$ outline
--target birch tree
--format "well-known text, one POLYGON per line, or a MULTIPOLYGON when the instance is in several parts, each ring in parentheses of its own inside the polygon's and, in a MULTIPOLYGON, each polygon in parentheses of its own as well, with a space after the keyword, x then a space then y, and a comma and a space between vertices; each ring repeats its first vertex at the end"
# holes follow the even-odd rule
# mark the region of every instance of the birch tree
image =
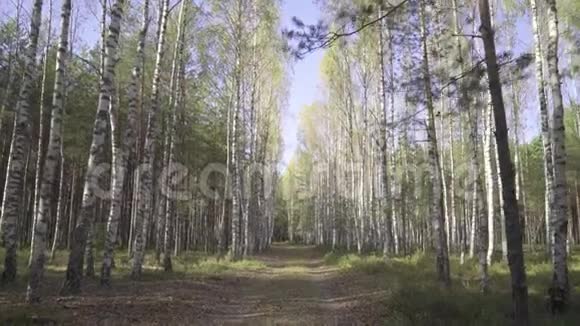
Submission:
MULTIPOLYGON (((492 110, 492 104, 487 104, 483 118, 484 128, 483 134, 484 134, 483 146, 485 183, 486 187, 487 221, 480 221, 483 223, 487 223, 487 228, 488 234, 485 241, 488 242, 486 258, 488 266, 491 265, 494 251, 494 230, 495 208, 494 192, 495 188, 493 165, 493 133, 492 110)), ((477 174, 479 170, 475 170, 477 174)))
POLYGON ((79 216, 73 232, 71 251, 69 256, 65 280, 61 291, 63 294, 79 292, 82 278, 83 262, 88 233, 94 221, 94 209, 97 199, 96 190, 99 186, 99 166, 104 160, 104 156, 107 127, 107 116, 111 103, 111 98, 114 91, 115 70, 121 25, 124 13, 123 9, 125 4, 125 0, 116 0, 111 10, 111 16, 108 29, 104 64, 105 68, 100 78, 99 97, 93 129, 89 155, 84 183, 79 216))
POLYGON ((24 58, 24 74, 22 78, 20 91, 16 103, 14 123, 7 169, 7 173, 2 204, 2 210, 0 222, 0 227, 6 251, 2 280, 6 282, 14 282, 17 271, 17 242, 18 236, 17 229, 18 219, 22 212, 22 193, 26 164, 26 156, 30 146, 31 110, 30 103, 33 83, 36 72, 36 59, 43 1, 35 0, 31 16, 28 43, 24 58))
POLYGON ((552 255, 552 248, 553 238, 550 231, 551 226, 550 224, 553 214, 552 206, 553 194, 553 182, 554 176, 552 148, 552 133, 550 129, 549 116, 547 104, 547 100, 545 90, 545 78, 543 62, 543 54, 541 46, 541 40, 539 26, 539 17, 538 6, 536 0, 530 0, 532 11, 532 29, 534 37, 535 70, 536 76, 536 81, 541 121, 541 130, 544 153, 545 200, 545 231, 547 250, 550 255, 552 255))
POLYGON ((61 148, 63 128, 62 127, 65 92, 65 77, 67 57, 69 30, 71 11, 71 0, 63 0, 62 5, 60 37, 56 61, 57 59, 51 112, 51 120, 48 145, 40 189, 40 194, 37 214, 34 225, 34 237, 32 238, 30 276, 27 292, 27 301, 30 303, 38 302, 40 298, 39 290, 41 285, 46 257, 48 223, 51 216, 51 204, 54 198, 53 193, 57 179, 58 166, 61 158, 61 148))
MULTIPOLYGON (((168 171, 173 172, 175 167, 175 158, 176 136, 175 130, 178 116, 177 111, 182 97, 180 91, 182 80, 181 76, 185 42, 184 38, 185 22, 184 18, 187 10, 187 6, 184 0, 180 6, 177 33, 177 38, 174 49, 171 77, 171 81, 169 107, 169 113, 168 118, 170 121, 167 132, 169 133, 168 153, 168 171)), ((163 244, 163 266, 166 271, 171 271, 172 267, 170 247, 175 199, 170 197, 170 189, 167 185, 165 191, 162 195, 166 197, 165 221, 164 226, 165 226, 163 244)), ((163 184, 168 185, 168 181, 163 184)), ((168 174, 167 179, 171 178, 168 174)))
MULTIPOLYGON (((49 0, 49 3, 46 42, 43 55, 43 62, 41 88, 39 111, 39 122, 35 174, 34 193, 34 205, 32 217, 33 219, 33 231, 35 227, 37 212, 40 196, 40 184, 41 180, 45 154, 45 128, 45 118, 47 115, 47 103, 46 94, 48 70, 49 57, 52 44, 52 25, 53 1, 49 0)), ((32 232, 32 244, 34 241, 35 232, 32 232)), ((31 259, 28 264, 31 265, 31 259)))
MULTIPOLYGON (((378 47, 378 51, 380 70, 379 92, 380 112, 380 137, 379 144, 381 155, 381 165, 380 169, 384 195, 387 202, 384 210, 382 219, 385 226, 385 233, 384 238, 383 253, 385 256, 389 254, 393 247, 393 238, 392 221, 389 214, 388 202, 391 200, 389 195, 390 193, 388 169, 387 124, 388 119, 387 114, 387 109, 386 82, 385 77, 386 73, 384 47, 384 20, 380 20, 378 27, 378 38, 379 42, 378 47)), ((379 5, 378 17, 382 17, 382 10, 379 5)))
POLYGON ((156 143, 159 132, 157 117, 160 106, 161 67, 164 55, 164 48, 166 36, 167 22, 169 11, 169 0, 163 0, 163 4, 160 15, 156 59, 152 85, 151 104, 148 114, 148 118, 143 157, 142 168, 139 174, 140 182, 140 189, 135 228, 134 243, 133 247, 134 253, 131 274, 132 278, 137 279, 141 277, 143 261, 145 253, 146 239, 149 226, 149 217, 152 211, 153 177, 152 167, 154 166, 155 160, 156 143))
POLYGON ((568 190, 566 178, 566 158, 564 112, 561 84, 561 79, 558 64, 558 47, 559 37, 558 14, 555 0, 547 0, 548 10, 548 24, 549 38, 546 59, 548 66, 549 81, 551 90, 553 107, 552 131, 553 143, 552 153, 553 157, 553 199, 551 203, 553 208, 550 224, 553 235, 553 278, 550 296, 553 305, 567 306, 569 298, 569 287, 566 246, 567 242, 568 220, 568 190))
POLYGON ((145 0, 143 4, 143 13, 141 29, 139 32, 139 36, 136 56, 132 71, 131 80, 128 91, 128 108, 126 125, 122 133, 123 137, 120 140, 116 138, 118 118, 115 108, 111 105, 110 110, 112 155, 111 196, 111 201, 107 223, 107 229, 105 243, 103 262, 101 270, 101 285, 110 286, 111 271, 116 240, 120 221, 123 195, 122 193, 129 166, 129 158, 136 157, 134 148, 137 140, 137 132, 138 125, 137 118, 139 101, 139 86, 141 82, 144 60, 145 45, 149 24, 149 0, 145 0))

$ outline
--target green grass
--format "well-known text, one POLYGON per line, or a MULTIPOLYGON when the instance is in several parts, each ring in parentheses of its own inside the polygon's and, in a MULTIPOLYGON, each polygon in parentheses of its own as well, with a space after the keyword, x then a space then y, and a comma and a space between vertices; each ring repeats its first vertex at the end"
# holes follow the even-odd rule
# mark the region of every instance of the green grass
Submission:
MULTIPOLYGON (((253 259, 246 259, 242 261, 232 261, 227 257, 218 260, 217 256, 210 255, 198 252, 188 252, 181 255, 172 257, 172 263, 173 271, 169 273, 165 272, 162 267, 156 261, 154 252, 147 252, 144 260, 143 273, 143 280, 168 279, 178 278, 190 276, 212 276, 239 271, 250 270, 256 270, 266 267, 263 263, 253 259)), ((116 252, 115 257, 115 267, 112 272, 114 278, 125 279, 129 277, 131 268, 130 258, 126 250, 121 250, 116 252)), ((64 277, 68 260, 68 251, 57 251, 53 261, 47 260, 46 271, 46 275, 51 276, 59 276, 60 273, 64 277)), ((18 253, 18 277, 17 282, 13 286, 21 287, 27 281, 29 248, 21 248, 18 253)), ((99 275, 102 259, 102 252, 98 252, 95 258, 95 272, 99 275)), ((3 266, 5 251, 2 247, 0 250, 0 261, 3 266)))
MULTIPOLYGON (((510 276, 508 266, 499 260, 490 267, 490 292, 484 295, 479 292, 479 279, 476 259, 466 259, 465 264, 460 264, 458 257, 451 257, 452 289, 441 288, 436 281, 435 258, 432 254, 415 254, 409 257, 385 259, 379 254, 360 255, 342 252, 332 252, 324 255, 323 264, 338 269, 341 276, 348 279, 351 286, 383 291, 378 309, 380 315, 379 323, 387 325, 509 325, 511 308, 510 276)), ((530 298, 530 316, 534 325, 579 325, 580 319, 580 250, 573 253, 569 260, 570 281, 572 288, 571 306, 567 314, 559 317, 552 317, 545 309, 545 295, 551 279, 551 265, 544 253, 526 252, 526 265, 530 298)), ((173 272, 167 274, 158 266, 153 252, 148 252, 145 258, 143 282, 149 282, 204 277, 236 276, 246 271, 256 271, 267 267, 262 262, 252 259, 236 262, 197 252, 189 252, 173 258, 173 272)), ((0 308, 0 324, 39 324, 32 316, 47 316, 58 321, 60 316, 44 310, 42 306, 31 308, 23 304, 9 310, 0 308)), ((19 253, 19 278, 15 284, 0 287, 0 296, 15 294, 22 296, 26 288, 28 250, 22 249, 19 253)), ((58 251, 54 261, 47 265, 45 277, 57 283, 63 279, 68 255, 67 251, 58 251)), ((124 249, 116 253, 116 267, 113 271, 113 277, 119 282, 129 279, 130 259, 124 249)), ((302 272, 305 267, 292 265, 284 269, 284 273, 302 272)), ((96 272, 100 270, 101 253, 96 256, 96 272)), ((4 260, 4 251, 0 249, 0 260, 4 260)))
MULTIPOLYGON (((166 272, 157 264, 154 252, 148 252, 145 257, 141 282, 150 282, 194 278, 215 277, 235 274, 243 271, 258 270, 266 266, 262 263, 253 259, 233 262, 226 257, 219 260, 214 256, 197 252, 189 252, 172 258, 173 272, 166 272)), ((17 297, 21 302, 8 308, 0 304, 0 325, 54 325, 70 321, 67 316, 58 314, 43 305, 35 306, 29 306, 23 302, 28 280, 28 266, 29 248, 21 248, 18 253, 18 273, 17 280, 10 284, 0 284, 0 297, 17 297)), ((45 279, 58 287, 64 278, 64 274, 68 260, 68 251, 57 251, 53 261, 47 261, 45 272, 45 279)), ((114 282, 123 282, 129 279, 131 267, 130 260, 126 250, 119 250, 115 256, 115 267, 112 271, 114 282)), ((95 258, 95 275, 98 279, 102 260, 102 253, 98 252, 95 258)), ((5 250, 0 248, 0 266, 4 265, 5 250)), ((90 282, 97 282, 96 279, 90 282)))
MULTIPOLYGON (((378 289, 384 289, 388 294, 381 299, 384 313, 381 320, 387 325, 509 325, 511 312, 511 295, 509 270, 507 264, 500 262, 494 263, 490 268, 490 292, 484 295, 479 292, 480 283, 476 259, 466 260, 465 264, 460 264, 458 257, 451 257, 452 289, 445 289, 437 284, 435 270, 435 256, 427 254, 416 254, 410 257, 386 259, 376 254, 360 255, 344 253, 327 253, 324 258, 325 263, 339 268, 343 273, 353 274, 360 279, 365 276, 375 283, 378 289)), ((530 318, 534 325, 580 325, 580 251, 570 257, 569 263, 570 279, 572 290, 571 306, 565 316, 554 317, 547 312, 545 301, 546 290, 550 283, 552 269, 544 254, 527 252, 526 259, 529 293, 530 318)))

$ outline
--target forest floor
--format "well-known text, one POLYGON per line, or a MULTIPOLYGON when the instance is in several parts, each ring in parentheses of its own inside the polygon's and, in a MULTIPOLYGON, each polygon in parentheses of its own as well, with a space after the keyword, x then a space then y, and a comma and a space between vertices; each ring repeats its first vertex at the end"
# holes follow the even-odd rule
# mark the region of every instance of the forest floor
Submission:
MULTIPOLYGON (((253 258, 247 262, 233 263, 207 263, 196 261, 201 266, 196 270, 175 272, 163 275, 161 271, 148 270, 143 281, 135 282, 123 277, 114 281, 113 289, 101 289, 95 279, 85 280, 82 295, 71 297, 57 297, 59 282, 59 268, 49 270, 47 286, 43 290, 46 295, 41 305, 31 308, 22 303, 24 299, 24 287, 15 285, 7 289, 0 289, 0 311, 8 323, 65 323, 105 325, 134 324, 263 325, 351 325, 369 318, 356 307, 371 306, 368 302, 381 296, 385 292, 377 290, 372 279, 357 278, 358 282, 346 281, 351 278, 339 273, 339 267, 326 264, 322 252, 312 247, 300 246, 275 245, 268 252, 253 258)), ((174 262, 179 270, 183 262, 174 262)), ((198 260, 187 257, 188 262, 198 260)))
MULTIPOLYGON (((81 295, 70 297, 57 296, 64 274, 65 253, 47 267, 43 304, 31 307, 23 303, 27 276, 21 276, 16 284, 0 287, 0 324, 15 324, 50 325, 54 324, 123 325, 129 324, 156 325, 398 325, 509 325, 510 305, 509 278, 506 265, 499 263, 491 267, 492 292, 484 297, 478 293, 477 267, 472 261, 460 266, 454 258, 452 264, 454 286, 450 289, 442 289, 434 282, 433 261, 431 256, 419 255, 386 261, 379 256, 332 253, 328 254, 314 247, 277 244, 265 253, 242 262, 231 263, 193 254, 174 258, 174 272, 166 273, 155 268, 149 256, 143 280, 136 282, 127 278, 129 265, 127 257, 119 253, 113 286, 110 290, 99 287, 97 279, 85 278, 81 295)), ((530 289, 530 309, 534 325, 578 325, 580 321, 580 295, 580 265, 573 257, 570 272, 573 288, 573 306, 564 317, 554 318, 546 312, 543 294, 550 278, 550 265, 532 257, 528 266, 530 289)), ((26 262, 23 256, 19 270, 26 270, 26 262)))

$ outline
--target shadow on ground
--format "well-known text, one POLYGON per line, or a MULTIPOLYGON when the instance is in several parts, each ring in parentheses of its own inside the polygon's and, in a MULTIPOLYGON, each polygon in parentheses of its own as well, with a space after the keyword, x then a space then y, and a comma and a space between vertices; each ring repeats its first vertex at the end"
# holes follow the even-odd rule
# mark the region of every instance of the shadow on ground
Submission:
MULTIPOLYGON (((334 253, 328 254, 314 247, 279 244, 267 252, 244 263, 215 263, 203 257, 187 257, 177 262, 178 272, 168 273, 148 268, 142 281, 136 282, 129 280, 121 257, 112 289, 100 288, 96 279, 85 279, 82 295, 71 297, 56 296, 64 274, 58 262, 48 268, 43 303, 33 307, 23 304, 26 276, 20 278, 16 284, 0 288, 0 324, 32 324, 36 325, 69 324, 113 325, 126 324, 153 325, 163 324, 204 325, 506 325, 510 323, 510 293, 507 266, 498 263, 491 268, 492 280, 492 293, 484 296, 479 293, 476 264, 472 261, 460 266, 456 260, 452 260, 453 287, 449 290, 439 288, 434 282, 433 259, 430 255, 416 255, 410 258, 385 260, 381 257, 334 253)), ((579 297, 574 293, 571 311, 563 317, 553 319, 544 308, 544 289, 550 279, 550 267, 543 258, 531 255, 528 261, 531 314, 534 325, 577 325, 580 320, 579 297)), ((573 257, 569 274, 576 289, 580 278, 579 265, 573 257)))

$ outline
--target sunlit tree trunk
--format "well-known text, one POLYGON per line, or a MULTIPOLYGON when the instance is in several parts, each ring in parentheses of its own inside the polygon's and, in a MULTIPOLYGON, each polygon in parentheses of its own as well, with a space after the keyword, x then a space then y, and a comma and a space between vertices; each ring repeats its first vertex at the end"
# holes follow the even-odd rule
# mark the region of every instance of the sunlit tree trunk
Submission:
MULTIPOLYGON (((512 85, 512 107, 514 123, 514 143, 515 147, 514 151, 515 179, 515 186, 516 198, 520 207, 520 220, 523 232, 523 242, 526 238, 525 233, 526 226, 525 205, 522 205, 523 201, 523 194, 524 190, 523 185, 523 173, 521 165, 519 129, 520 129, 520 120, 519 116, 520 106, 517 97, 515 84, 518 85, 515 80, 512 85)), ((506 263, 508 254, 507 247, 507 236, 505 228, 505 215, 504 213, 502 223, 502 258, 506 263)), ((499 163, 498 165, 498 174, 499 172, 499 163)), ((503 205, 503 199, 502 201, 502 207, 503 205)))
POLYGON ((107 115, 114 90, 115 69, 120 29, 123 16, 124 0, 117 0, 112 7, 106 45, 105 68, 101 77, 98 104, 93 130, 92 140, 83 189, 80 212, 74 229, 65 282, 62 289, 62 294, 79 292, 81 283, 83 267, 83 261, 88 234, 94 220, 94 208, 97 201, 97 193, 99 178, 99 166, 104 160, 104 156, 107 127, 107 115))
POLYGON ((550 222, 552 214, 553 180, 554 177, 553 172, 552 137, 549 125, 549 116, 545 88, 545 81, 543 63, 543 53, 541 47, 541 41, 539 29, 539 14, 536 0, 530 0, 532 11, 532 23, 534 39, 534 44, 536 81, 541 121, 542 140, 544 151, 545 196, 545 228, 546 246, 551 256, 553 239, 550 230, 550 222))
POLYGON ((450 248, 457 248, 458 241, 457 212, 457 207, 455 195, 456 190, 455 169, 455 160, 454 139, 455 125, 453 115, 450 115, 449 119, 450 119, 449 123, 451 132, 450 133, 450 178, 449 190, 450 204, 450 210, 449 214, 451 219, 451 225, 450 248))
POLYGON ((440 129, 440 133, 438 136, 438 141, 440 138, 440 146, 441 150, 439 160, 442 188, 442 206, 445 225, 446 239, 448 251, 450 244, 450 228, 451 224, 449 212, 448 190, 446 172, 445 165, 445 151, 444 147, 445 139, 445 127, 444 116, 447 112, 447 106, 444 97, 441 97, 440 102, 440 109, 441 115, 439 121, 440 129))
MULTIPOLYGON (((181 104, 183 94, 181 94, 182 74, 182 64, 184 52, 184 21, 185 14, 187 7, 185 1, 181 3, 178 22, 177 39, 174 50, 171 76, 170 97, 170 111, 168 117, 170 121, 167 132, 169 133, 168 154, 168 168, 171 173, 174 173, 176 137, 175 131, 177 122, 177 111, 181 104)), ((165 183, 166 190, 164 194, 166 203, 165 216, 165 231, 163 245, 163 266, 165 271, 172 271, 172 266, 171 257, 169 249, 171 241, 171 234, 175 212, 175 198, 172 197, 169 192, 168 182, 165 183)), ((175 248, 178 249, 179 241, 175 239, 176 243, 175 248)), ((169 174, 166 178, 170 178, 169 174)))
POLYGON ((61 234, 64 226, 64 220, 63 216, 65 212, 66 207, 65 170, 65 165, 64 148, 63 143, 61 140, 60 149, 60 165, 59 188, 55 224, 55 228, 53 240, 51 247, 50 257, 50 261, 54 260, 56 250, 60 243, 62 242, 61 238, 61 234))
MULTIPOLYGON (((95 271, 94 265, 95 247, 95 241, 96 231, 94 223, 89 227, 85 250, 85 275, 88 277, 94 277, 95 271)), ((101 29, 101 40, 100 48, 101 52, 100 59, 100 72, 102 76, 106 68, 105 65, 106 47, 107 27, 107 20, 108 8, 106 0, 101 0, 101 19, 100 23, 101 29)), ((114 96, 111 92, 111 97, 109 111, 114 113, 113 107, 115 106, 114 96)), ((94 209, 96 213, 99 206, 97 204, 94 209)), ((98 203, 102 205, 102 201, 98 203)))
POLYGON ((236 60, 235 84, 236 89, 234 109, 232 119, 231 142, 231 170, 232 182, 231 193, 232 199, 231 220, 231 234, 230 255, 233 260, 238 260, 241 256, 241 201, 241 175, 240 164, 239 135, 241 107, 241 83, 240 60, 239 56, 236 60))
POLYGON ((113 262, 114 250, 120 222, 123 194, 123 185, 128 174, 129 162, 130 157, 135 158, 135 148, 137 137, 137 120, 139 97, 139 85, 141 82, 144 58, 145 43, 149 24, 149 0, 145 0, 143 4, 143 19, 138 42, 136 58, 133 66, 131 80, 128 90, 128 108, 126 125, 122 133, 123 136, 121 140, 117 139, 116 131, 118 122, 117 108, 111 107, 110 113, 111 129, 112 157, 111 192, 111 200, 107 222, 103 262, 101 269, 101 285, 110 286, 111 278, 111 270, 113 262))
MULTIPOLYGON (((50 54, 50 50, 52 45, 52 23, 53 1, 49 0, 49 9, 47 27, 47 35, 43 58, 43 65, 41 87, 39 115, 39 122, 37 148, 34 188, 34 203, 32 219, 33 222, 31 230, 35 230, 36 220, 38 207, 40 196, 40 184, 42 176, 44 162, 46 151, 45 147, 46 139, 45 123, 46 117, 50 110, 50 103, 46 103, 51 100, 48 100, 46 95, 47 89, 48 66, 50 54)), ((31 243, 34 243, 35 232, 33 231, 32 236, 31 243)), ((32 262, 32 255, 29 258, 29 267, 32 262)))
POLYGON ((553 303, 560 302, 567 306, 569 298, 569 287, 566 246, 567 240, 568 216, 568 191, 566 179, 566 158, 564 112, 561 85, 561 78, 558 65, 558 46, 559 38, 557 6, 555 0, 547 0, 548 7, 548 21, 549 41, 546 56, 553 108, 552 130, 553 152, 553 198, 552 202, 553 208, 550 224, 553 235, 553 281, 550 295, 553 303))
POLYGON ((483 144, 485 184, 486 186, 486 202, 487 206, 486 210, 487 214, 487 228, 488 234, 486 238, 488 242, 487 249, 487 265, 491 265, 494 251, 494 228, 495 210, 494 193, 495 187, 493 167, 493 138, 492 106, 490 102, 486 106, 485 112, 483 117, 484 129, 483 133, 484 137, 483 144))
POLYGON ((31 16, 28 43, 24 57, 24 74, 21 82, 21 86, 16 105, 14 123, 4 190, 0 223, 1 232, 6 250, 5 255, 4 270, 1 277, 4 282, 13 282, 16 276, 17 268, 17 247, 18 235, 17 231, 18 219, 22 212, 22 203, 24 179, 26 164, 26 157, 30 147, 31 131, 31 114, 30 101, 32 96, 33 84, 36 71, 36 58, 43 0, 35 0, 31 16))
POLYGON ((49 138, 40 191, 40 197, 37 215, 35 219, 34 230, 34 235, 31 246, 31 258, 30 275, 27 292, 27 302, 32 303, 37 303, 40 299, 40 294, 39 292, 42 281, 46 257, 46 250, 48 239, 48 225, 51 213, 51 204, 53 200, 53 192, 57 178, 58 166, 61 154, 62 132, 62 125, 64 105, 65 87, 65 76, 67 57, 69 29, 71 10, 71 0, 63 0, 62 4, 61 23, 61 33, 57 55, 53 96, 51 111, 51 120, 49 138))
POLYGON ((163 4, 160 15, 156 60, 153 78, 151 100, 151 105, 148 116, 148 122, 145 140, 142 168, 139 173, 140 181, 139 180, 140 188, 138 209, 135 222, 134 239, 133 249, 134 253, 131 274, 132 279, 140 279, 142 272, 142 267, 145 254, 146 243, 148 234, 149 219, 152 212, 153 186, 153 170, 152 168, 155 164, 155 158, 156 144, 159 131, 157 118, 160 108, 161 66, 163 61, 167 24, 167 20, 169 12, 169 0, 163 0, 163 4))
POLYGON ((396 175, 397 171, 396 166, 395 131, 395 90, 394 55, 394 40, 391 28, 387 28, 387 36, 389 51, 389 96, 390 118, 391 129, 388 137, 390 150, 391 154, 389 168, 390 168, 389 175, 390 175, 389 182, 390 206, 389 204, 392 232, 392 241, 395 255, 399 255, 399 217, 397 213, 397 208, 395 204, 396 188, 396 175))

